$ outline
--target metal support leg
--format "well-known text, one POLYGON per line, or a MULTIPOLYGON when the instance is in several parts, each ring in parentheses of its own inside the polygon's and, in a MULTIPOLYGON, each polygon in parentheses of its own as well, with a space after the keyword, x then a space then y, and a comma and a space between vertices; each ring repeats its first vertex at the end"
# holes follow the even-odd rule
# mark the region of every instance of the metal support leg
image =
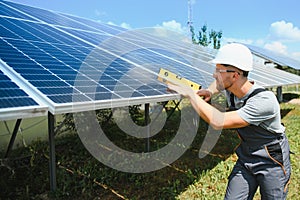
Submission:
POLYGON ((13 147, 17 133, 19 129, 22 119, 17 119, 12 135, 5 155, 5 158, 7 158, 13 147))
POLYGON ((175 101, 172 102, 176 105, 175 106, 171 111, 168 116, 167 118, 168 120, 171 116, 179 106, 179 104, 180 104, 182 100, 180 100, 176 103, 175 101))
POLYGON ((282 87, 283 86, 278 86, 277 89, 277 98, 280 103, 283 101, 282 87))
POLYGON ((55 191, 56 189, 56 166, 55 149, 55 143, 54 134, 55 136, 54 129, 54 115, 49 112, 48 113, 48 125, 49 143, 49 153, 50 159, 49 163, 50 181, 50 189, 51 191, 55 191))
MULTIPOLYGON (((150 106, 148 102, 146 105, 145 103, 145 126, 147 126, 150 122, 149 112, 149 108, 150 106)), ((148 136, 146 140, 146 152, 150 152, 150 129, 148 126, 147 131, 147 136, 148 136)))

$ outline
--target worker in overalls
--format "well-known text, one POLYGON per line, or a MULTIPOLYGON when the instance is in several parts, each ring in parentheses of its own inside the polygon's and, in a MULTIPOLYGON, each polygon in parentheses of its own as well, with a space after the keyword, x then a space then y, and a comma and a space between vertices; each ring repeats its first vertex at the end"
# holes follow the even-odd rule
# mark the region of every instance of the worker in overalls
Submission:
POLYGON ((203 119, 211 126, 215 129, 237 129, 241 142, 236 151, 238 159, 229 177, 225 199, 252 199, 259 186, 262 199, 286 199, 287 195, 291 171, 290 160, 290 152, 288 140, 285 134, 285 128, 281 123, 280 107, 276 97, 272 92, 264 89, 256 84, 249 81, 247 77, 249 72, 253 69, 253 58, 249 49, 244 45, 235 43, 231 43, 220 48, 216 56, 211 62, 215 64, 216 68, 214 74, 215 81, 207 90, 203 89, 196 92, 180 85, 169 84, 169 89, 174 91, 189 99, 194 108, 203 119), (212 95, 221 91, 225 91, 230 110, 226 112, 222 112, 207 103, 212 95))

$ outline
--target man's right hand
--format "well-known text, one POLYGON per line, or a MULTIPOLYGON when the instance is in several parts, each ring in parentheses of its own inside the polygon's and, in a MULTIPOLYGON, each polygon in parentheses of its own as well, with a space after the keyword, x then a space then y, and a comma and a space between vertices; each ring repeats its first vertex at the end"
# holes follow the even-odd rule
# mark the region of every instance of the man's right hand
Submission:
POLYGON ((197 95, 200 95, 198 96, 203 97, 203 99, 207 102, 209 102, 211 100, 212 94, 211 90, 207 89, 201 89, 197 91, 197 95))

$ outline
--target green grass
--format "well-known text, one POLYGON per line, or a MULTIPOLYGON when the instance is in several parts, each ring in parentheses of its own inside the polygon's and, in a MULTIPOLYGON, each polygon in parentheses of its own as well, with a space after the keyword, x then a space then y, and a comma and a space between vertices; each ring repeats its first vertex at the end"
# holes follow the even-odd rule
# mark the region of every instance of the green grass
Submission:
MULTIPOLYGON (((117 171, 105 166, 92 157, 82 144, 77 134, 73 133, 65 134, 56 138, 57 184, 57 191, 49 193, 49 175, 48 168, 49 160, 48 143, 43 141, 37 141, 26 147, 18 148, 13 151, 10 159, 2 159, 0 169, 0 199, 133 199, 222 199, 225 192, 228 176, 236 160, 236 156, 233 152, 235 146, 240 142, 234 130, 224 130, 217 144, 209 155, 202 159, 198 158, 198 151, 205 135, 205 125, 201 123, 198 133, 193 143, 183 156, 169 166, 157 171, 141 174, 133 174, 117 171)), ((291 148, 296 154, 291 156, 293 171, 288 199, 299 199, 300 171, 299 157, 300 143, 300 105, 295 105, 283 103, 281 107, 283 115, 283 121, 287 128, 286 132, 290 140, 291 148)), ((151 139, 151 146, 154 150, 168 143, 176 133, 180 113, 175 112, 165 126, 164 131, 151 139)), ((132 138, 120 132, 117 127, 110 125, 105 131, 115 143, 122 147, 130 149, 144 149, 144 141, 132 138)), ((259 199, 258 193, 254 199, 259 199)))
POLYGON ((286 131, 288 137, 290 142, 291 151, 295 153, 296 154, 291 155, 292 169, 292 174, 291 183, 289 191, 289 199, 300 199, 299 195, 300 187, 300 161, 299 163, 300 157, 300 109, 300 105, 284 104, 280 107, 285 110, 290 110, 290 112, 283 118, 283 122, 287 128, 286 131))

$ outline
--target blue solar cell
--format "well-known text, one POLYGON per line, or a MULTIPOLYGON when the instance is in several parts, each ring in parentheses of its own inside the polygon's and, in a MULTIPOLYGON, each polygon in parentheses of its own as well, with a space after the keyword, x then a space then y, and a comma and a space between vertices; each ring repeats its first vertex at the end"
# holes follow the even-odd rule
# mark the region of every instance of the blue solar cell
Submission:
POLYGON ((36 41, 40 40, 39 38, 32 33, 30 32, 34 30, 31 28, 30 28, 29 24, 34 25, 35 23, 19 21, 16 19, 3 19, 7 21, 7 23, 6 28, 7 28, 12 32, 19 36, 19 38, 21 38, 27 40, 31 40, 36 41), (30 30, 26 30, 26 28, 28 29, 30 30), (19 34, 16 34, 17 33, 19 34))
POLYGON ((30 74, 23 74, 23 77, 28 80, 35 80, 50 81, 59 81, 60 79, 55 76, 51 75, 44 75, 42 74, 38 75, 32 74, 34 75, 30 74))
POLYGON ((8 4, 12 6, 21 11, 28 13, 37 20, 41 20, 43 22, 50 24, 56 25, 82 29, 91 31, 95 30, 95 29, 85 25, 86 24, 79 23, 75 20, 71 20, 66 17, 63 15, 55 13, 50 11, 37 8, 31 7, 24 5, 18 4, 11 2, 5 2, 8 4))
POLYGON ((31 14, 35 19, 36 20, 40 20, 49 24, 51 24, 68 27, 84 30, 97 32, 102 33, 117 34, 125 30, 127 29, 125 29, 120 27, 108 25, 104 25, 97 22, 77 17, 68 15, 59 14, 49 11, 35 8, 26 6, 24 5, 15 4, 11 2, 7 2, 7 4, 11 4, 13 6, 17 9, 31 14))
POLYGON ((64 69, 58 68, 60 69, 51 69, 51 73, 52 71, 53 73, 58 75, 60 77, 61 77, 60 75, 77 75, 78 72, 72 69, 64 69))
POLYGON ((49 81, 33 80, 28 81, 34 86, 38 88, 49 87, 67 87, 69 86, 66 82, 62 81, 49 81))
POLYGON ((6 89, 0 88, 0 98, 15 97, 29 96, 26 93, 18 88, 16 89, 6 89))
POLYGON ((1 59, 6 63, 9 65, 11 65, 13 63, 23 63, 27 61, 25 60, 31 60, 25 56, 19 54, 19 55, 14 57, 13 55, 10 55, 6 57, 2 56, 2 58, 1 59))
POLYGON ((139 92, 143 94, 143 96, 149 96, 162 95, 166 93, 162 93, 162 92, 151 89, 147 89, 149 90, 138 90, 139 92))
POLYGON ((3 82, 9 82, 10 80, 7 76, 2 73, 2 71, 0 71, 0 81, 3 82))
POLYGON ((16 97, 14 98, 8 98, 0 99, 0 108, 11 108, 20 107, 31 106, 38 105, 33 99, 29 97, 25 97, 21 98, 20 97, 16 97))
POLYGON ((68 81, 69 80, 75 80, 77 76, 77 74, 70 74, 72 75, 68 74, 60 74, 59 77, 64 80, 68 81))
MULTIPOLYGON (((163 94, 158 90, 154 88, 157 87, 157 86, 149 84, 150 85, 145 85, 141 86, 138 90, 139 91, 145 95, 145 96, 158 95, 163 94)), ((165 91, 164 92, 165 94, 165 91)))
POLYGON ((84 24, 92 28, 94 29, 92 30, 102 33, 106 33, 114 35, 126 31, 126 29, 121 27, 105 24, 101 24, 101 23, 86 19, 74 16, 70 16, 70 15, 65 14, 63 15, 78 22, 81 24, 84 24))
MULTIPOLYGON (((12 88, 16 87, 15 83, 14 83, 10 81, 6 81, 0 80, 1 89, 2 88, 12 88)), ((0 76, 1 79, 3 77, 1 76, 0 76)), ((9 80, 8 76, 7 79, 8 80, 9 80)))
POLYGON ((17 11, 12 9, 8 7, 4 4, 1 4, 0 2, 0 15, 6 16, 10 16, 16 18, 24 19, 28 20, 32 20, 34 19, 30 17, 17 11))
POLYGON ((33 61, 28 59, 26 63, 20 63, 14 62, 10 63, 15 70, 22 70, 23 73, 31 73, 29 72, 33 69, 38 70, 44 70, 44 68, 42 66, 38 65, 33 61))
POLYGON ((101 93, 102 92, 99 92, 95 93, 88 93, 87 96, 88 96, 92 99, 97 100, 108 100, 112 99, 112 94, 107 92, 101 93))
POLYGON ((73 94, 73 88, 69 87, 52 87, 48 88, 40 88, 40 91, 47 95, 56 94, 73 94))
POLYGON ((1 25, 0 23, 1 28, 0 37, 6 38, 21 39, 21 37, 16 34, 15 33, 11 31, 6 28, 5 27, 5 20, 1 19, 0 20, 1 25))
POLYGON ((59 95, 48 95, 47 97, 53 101, 54 102, 59 104, 60 103, 78 102, 82 102, 91 101, 91 99, 84 95, 80 94, 61 94, 59 95))
POLYGON ((17 107, 30 106, 39 105, 21 89, 14 83, 13 83, 9 77, 7 77, 0 69, 0 108, 6 108, 17 107))
POLYGON ((97 33, 93 32, 89 32, 77 30, 69 29, 64 28, 63 30, 64 30, 75 36, 84 40, 92 44, 98 45, 99 44, 106 39, 107 39, 111 36, 110 35, 97 33))
POLYGON ((116 86, 116 82, 118 81, 103 81, 99 83, 104 86, 109 90, 112 91, 114 91, 114 90, 116 86))
POLYGON ((4 57, 11 55, 19 55, 20 53, 19 51, 8 44, 7 42, 3 41, 3 39, 0 39, 0 52, 1 58, 4 57))
MULTIPOLYGON (((56 43, 72 45, 83 45, 82 41, 78 40, 76 40, 71 36, 52 27, 44 24, 40 24, 35 22, 23 21, 19 21, 16 19, 2 19, 6 22, 5 27, 11 32, 18 36, 19 40, 21 37, 23 40, 32 41, 36 41, 50 43, 56 43)), ((8 38, 10 38, 9 35, 8 38)))

